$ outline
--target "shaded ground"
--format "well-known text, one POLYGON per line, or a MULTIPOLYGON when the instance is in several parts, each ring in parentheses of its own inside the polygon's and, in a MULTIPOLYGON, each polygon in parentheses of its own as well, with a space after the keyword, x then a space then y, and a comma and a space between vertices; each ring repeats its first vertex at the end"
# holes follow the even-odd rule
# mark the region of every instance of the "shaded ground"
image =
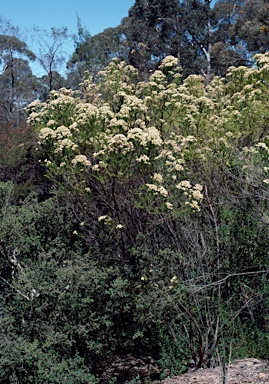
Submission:
POLYGON ((187 373, 173 378, 169 378, 161 382, 155 382, 155 384, 159 383, 162 384, 224 384, 269 384, 269 363, 258 360, 258 359, 251 358, 234 362, 227 366, 226 375, 226 381, 223 380, 223 375, 219 367, 212 369, 199 370, 192 372, 187 373))

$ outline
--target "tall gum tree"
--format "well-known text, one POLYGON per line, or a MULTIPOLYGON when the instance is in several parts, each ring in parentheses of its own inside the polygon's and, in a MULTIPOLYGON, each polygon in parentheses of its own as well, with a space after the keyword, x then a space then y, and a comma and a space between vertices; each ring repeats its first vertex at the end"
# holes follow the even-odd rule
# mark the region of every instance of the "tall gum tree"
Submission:
POLYGON ((102 32, 94 36, 92 36, 86 27, 82 25, 82 21, 79 17, 77 23, 78 32, 74 39, 75 46, 75 50, 71 56, 67 64, 68 70, 68 81, 72 88, 78 88, 78 84, 80 83, 85 71, 90 71, 91 75, 95 78, 97 77, 99 71, 105 68, 113 58, 117 57, 125 61, 128 61, 128 48, 125 31, 126 27, 122 22, 118 27, 112 28, 107 28, 102 32))
POLYGON ((251 51, 265 51, 268 44, 269 22, 266 18, 268 5, 262 0, 222 0, 215 2, 211 0, 136 0, 129 13, 117 28, 110 28, 95 36, 88 36, 80 27, 79 32, 84 39, 77 40, 76 51, 73 56, 77 66, 79 62, 86 64, 91 73, 98 63, 105 66, 114 57, 119 57, 138 69, 142 77, 147 78, 150 71, 156 69, 165 56, 171 55, 178 58, 184 78, 194 73, 203 75, 207 83, 215 75, 223 77, 230 66, 248 65, 251 51), (251 11, 253 3, 257 11, 254 16, 251 11))
POLYGON ((29 50, 25 42, 21 41, 17 36, 13 35, 14 31, 8 31, 7 29, 5 34, 0 34, 0 56, 1 72, 0 79, 1 83, 5 85, 8 89, 9 97, 6 92, 7 99, 3 100, 1 104, 7 119, 11 119, 10 118, 15 109, 15 97, 17 81, 17 73, 20 72, 20 68, 24 59, 32 61, 36 58, 35 57, 32 51, 29 50))
POLYGON ((224 76, 228 68, 232 66, 248 65, 248 54, 243 41, 239 41, 235 36, 233 32, 234 26, 238 19, 243 2, 240 0, 225 0, 216 2, 212 10, 211 17, 211 25, 214 32, 214 37, 211 52, 211 61, 214 74, 220 76, 224 76))
MULTIPOLYGON (((33 33, 34 33, 34 40, 36 40, 38 47, 36 55, 37 60, 48 77, 48 86, 50 91, 54 88, 54 84, 57 84, 58 80, 62 77, 57 75, 61 72, 63 65, 66 61, 66 54, 64 51, 64 45, 69 37, 68 30, 64 27, 60 28, 56 28, 52 27, 49 31, 35 26, 33 33)), ((59 88, 64 85, 65 84, 59 84, 59 88)))
POLYGON ((211 24, 211 0, 200 1, 194 0, 187 0, 182 3, 181 12, 181 21, 184 29, 184 33, 193 46, 197 45, 196 46, 198 49, 198 57, 201 53, 204 57, 206 62, 205 69, 202 68, 200 69, 205 78, 209 77, 211 73, 211 60, 212 38, 213 34, 211 24))
POLYGON ((247 48, 251 55, 258 53, 266 53, 269 49, 269 4, 267 0, 246 0, 242 5, 240 9, 239 16, 237 19, 232 31, 234 39, 238 41, 244 41, 247 48))
POLYGON ((165 56, 172 55, 178 58, 183 71, 183 77, 196 73, 202 74, 206 80, 213 74, 223 75, 230 65, 241 65, 246 64, 245 55, 236 40, 232 40, 230 31, 237 19, 241 5, 240 1, 229 0, 221 1, 213 4, 212 0, 185 0, 181 1, 175 0, 166 1, 160 0, 136 0, 135 5, 129 9, 129 16, 121 21, 125 29, 126 38, 129 49, 129 62, 141 71, 146 73, 150 70, 155 68, 165 56))
POLYGON ((178 16, 180 4, 177 0, 155 0, 149 1, 141 0, 137 0, 134 5, 129 11, 129 16, 123 20, 126 30, 126 36, 129 48, 129 60, 131 64, 140 69, 140 71, 145 72, 158 66, 164 57, 173 53, 176 58, 179 52, 177 48, 178 44, 178 37, 180 33, 180 29, 178 16))
MULTIPOLYGON (((121 23, 118 27, 110 28, 95 36, 91 35, 78 19, 78 36, 75 40, 76 49, 69 61, 71 71, 83 73, 85 69, 89 70, 93 76, 116 56, 139 69, 141 77, 147 78, 150 71, 156 69, 165 56, 171 55, 178 58, 184 78, 194 73, 203 75, 207 82, 215 75, 224 76, 229 66, 247 65, 249 57, 244 40, 234 35, 233 29, 242 15, 241 10, 245 1, 239 0, 220 0, 215 3, 211 0, 136 0, 134 4, 130 9, 127 17, 123 18, 121 23)), ((267 33, 265 20, 262 32, 267 33)), ((250 0, 259 2, 263 0, 250 0)))

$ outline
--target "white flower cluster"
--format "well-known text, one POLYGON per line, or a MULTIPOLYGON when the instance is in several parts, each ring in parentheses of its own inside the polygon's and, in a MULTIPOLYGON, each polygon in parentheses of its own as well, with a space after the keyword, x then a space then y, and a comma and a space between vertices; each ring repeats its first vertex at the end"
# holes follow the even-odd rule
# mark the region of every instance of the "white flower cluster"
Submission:
POLYGON ((160 66, 158 67, 161 69, 169 67, 170 69, 170 67, 174 67, 178 66, 178 62, 179 62, 177 58, 173 56, 169 55, 170 56, 166 56, 163 60, 160 66))
POLYGON ((154 173, 153 178, 153 179, 159 183, 162 183, 163 181, 163 176, 162 175, 158 173, 154 173))
POLYGON ((68 150, 68 149, 73 151, 78 148, 78 145, 74 143, 74 142, 69 139, 62 139, 64 140, 57 141, 57 146, 55 150, 54 151, 55 154, 63 151, 64 150, 68 150))
POLYGON ((256 146, 256 147, 264 149, 269 155, 269 149, 265 142, 260 142, 254 146, 256 146))
POLYGON ((64 137, 68 137, 72 136, 71 132, 70 131, 67 127, 63 126, 58 127, 55 131, 55 134, 58 139, 60 139, 64 137))
POLYGON ((122 134, 117 134, 110 138, 107 145, 107 149, 108 153, 115 152, 120 152, 123 154, 133 150, 133 144, 130 142, 128 140, 126 136, 122 134))
POLYGON ((168 192, 163 186, 147 183, 146 185, 148 189, 149 190, 154 192, 155 194, 159 194, 163 196, 163 197, 167 197, 168 196, 168 192))
MULTIPOLYGON (((198 154, 196 134, 211 128, 209 122, 216 106, 207 92, 199 76, 192 76, 179 86, 180 74, 175 81, 174 76, 179 70, 177 57, 168 56, 163 61, 159 68, 151 74, 149 81, 138 82, 137 70, 118 60, 113 60, 105 70, 100 73, 99 82, 94 85, 91 79, 86 79, 82 85, 82 92, 63 90, 52 92, 48 101, 42 104, 37 102, 33 104, 30 117, 31 123, 38 129, 41 143, 51 155, 50 159, 59 173, 65 177, 78 171, 87 172, 87 176, 102 183, 108 183, 111 176, 118 178, 120 183, 131 180, 134 188, 140 188, 156 201, 162 198, 162 209, 174 211, 184 204, 184 197, 193 209, 198 210, 197 204, 202 200, 203 196, 200 189, 192 186, 187 180, 180 181, 183 177, 188 178, 187 161, 198 154), (178 199, 180 189, 182 199, 178 199)), ((84 183, 82 190, 87 190, 84 183)))
POLYGON ((45 140, 49 138, 56 138, 56 134, 55 131, 50 128, 47 127, 42 129, 41 130, 39 134, 39 138, 42 140, 45 140))
POLYGON ((81 164, 85 166, 91 166, 91 162, 89 161, 85 155, 78 155, 70 162, 74 165, 81 164))
POLYGON ((163 142, 160 136, 160 132, 159 131, 155 126, 151 126, 151 127, 145 129, 137 128, 130 129, 128 132, 127 137, 129 140, 133 139, 139 141, 139 142, 142 146, 146 146, 151 143, 152 144, 156 146, 160 146, 163 142))
POLYGON ((202 192, 203 188, 201 184, 196 184, 192 187, 191 183, 187 180, 184 180, 179 183, 176 186, 177 189, 183 191, 183 195, 184 195, 189 199, 184 204, 188 205, 195 210, 199 211, 200 209, 199 204, 197 204, 203 200, 203 196, 202 192))

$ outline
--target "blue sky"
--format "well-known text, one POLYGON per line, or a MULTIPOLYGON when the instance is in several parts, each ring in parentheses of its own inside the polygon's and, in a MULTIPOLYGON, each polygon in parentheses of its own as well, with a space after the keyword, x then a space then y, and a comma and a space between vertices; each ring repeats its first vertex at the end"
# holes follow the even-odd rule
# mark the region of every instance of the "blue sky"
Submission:
POLYGON ((48 29, 52 27, 66 27, 74 34, 77 30, 77 15, 81 18, 83 25, 84 23, 92 36, 109 27, 114 27, 120 24, 122 18, 128 15, 129 8, 134 4, 135 0, 45 0, 41 1, 35 0, 2 0, 0 7, 0 16, 10 20, 14 24, 22 28, 30 28, 34 25, 48 29))
MULTIPOLYGON (((41 1, 35 0, 2 0, 0 6, 0 16, 11 21, 12 24, 18 26, 22 31, 22 36, 27 29, 29 32, 34 25, 48 30, 52 27, 58 28, 67 27, 69 32, 73 34, 77 32, 77 15, 85 26, 92 36, 110 27, 115 27, 120 24, 121 20, 128 15, 128 11, 136 0, 45 0, 41 1)), ((65 48, 72 53, 74 46, 72 40, 65 48)))

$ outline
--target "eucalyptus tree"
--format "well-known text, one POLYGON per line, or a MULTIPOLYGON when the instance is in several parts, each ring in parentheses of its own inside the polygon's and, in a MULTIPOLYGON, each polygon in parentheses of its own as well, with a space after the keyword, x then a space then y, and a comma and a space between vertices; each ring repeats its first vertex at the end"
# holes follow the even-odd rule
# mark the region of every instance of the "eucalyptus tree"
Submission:
POLYGON ((156 68, 165 56, 172 54, 176 57, 179 57, 179 44, 181 28, 179 17, 180 3, 176 0, 150 0, 152 1, 137 0, 134 5, 130 8, 128 17, 122 20, 122 24, 124 27, 129 50, 129 62, 143 72, 147 72, 151 69, 156 68))
POLYGON ((237 40, 231 38, 231 30, 238 17, 242 2, 234 0, 219 1, 213 5, 212 0, 171 0, 167 1, 161 0, 136 0, 135 4, 129 11, 129 16, 121 21, 125 25, 128 44, 130 50, 129 59, 132 64, 143 71, 147 71, 158 64, 164 57, 171 54, 179 59, 179 62, 183 69, 183 78, 192 73, 200 73, 207 79, 213 74, 223 75, 230 65, 236 65, 246 64, 246 54, 237 40))
POLYGON ((33 33, 34 33, 34 40, 37 45, 36 59, 39 63, 41 67, 45 72, 48 78, 48 86, 50 91, 54 88, 57 83, 59 87, 65 86, 58 80, 63 78, 57 75, 62 71, 63 67, 67 60, 67 55, 64 50, 64 45, 68 40, 70 36, 69 36, 67 28, 64 27, 60 28, 56 28, 52 27, 49 31, 35 26, 33 33))
POLYGON ((237 19, 233 29, 233 38, 238 41, 243 41, 247 48, 250 54, 261 53, 266 53, 269 49, 269 4, 267 0, 246 0, 242 5, 237 19))
POLYGON ((38 90, 40 83, 38 79, 33 74, 28 61, 22 58, 14 57, 11 65, 6 65, 0 77, 0 104, 2 119, 8 121, 13 120, 19 122, 21 118, 25 119, 26 117, 24 109, 28 104, 38 97, 38 90))
POLYGON ((68 63, 69 69, 77 74, 81 74, 80 79, 86 68, 94 76, 109 63, 113 57, 118 57, 139 69, 140 75, 147 77, 150 71, 156 69, 165 56, 170 55, 177 57, 183 70, 182 74, 184 78, 193 73, 202 74, 206 80, 215 74, 224 75, 228 67, 247 64, 248 53, 246 50, 244 41, 234 37, 234 28, 239 18, 243 2, 239 0, 222 0, 215 3, 211 0, 136 0, 134 4, 130 9, 127 17, 123 18, 121 24, 115 28, 109 28, 93 37, 86 28, 82 26, 80 18, 78 21, 78 35, 75 40, 75 50, 68 63))
POLYGON ((14 35, 16 31, 11 29, 12 30, 5 30, 4 33, 0 34, 0 56, 1 72, 0 76, 1 92, 1 104, 2 115, 8 120, 12 119, 13 113, 17 109, 18 103, 21 104, 19 100, 19 91, 18 87, 22 88, 22 84, 24 84, 23 88, 26 93, 26 80, 31 76, 31 83, 33 80, 31 70, 28 64, 29 61, 33 61, 35 57, 34 53, 28 49, 27 44, 18 37, 14 35))
POLYGON ((236 38, 233 31, 235 25, 239 17, 243 1, 239 0, 223 0, 215 3, 211 15, 211 25, 214 32, 214 38, 211 51, 211 62, 214 73, 220 76, 224 76, 228 68, 231 66, 248 65, 248 53, 244 43, 236 38))
POLYGON ((85 71, 90 71, 91 75, 95 78, 100 70, 104 69, 115 56, 128 62, 128 47, 126 43, 125 26, 121 24, 117 27, 113 28, 107 28, 102 32, 94 36, 92 36, 87 28, 83 26, 80 18, 78 18, 77 26, 78 28, 78 34, 74 37, 75 49, 67 64, 68 70, 68 84, 76 89, 84 76, 85 71))
POLYGON ((16 89, 18 82, 17 74, 20 73, 20 78, 24 77, 22 72, 23 68, 28 67, 25 76, 28 77, 30 68, 26 59, 30 60, 34 60, 34 54, 27 47, 26 43, 22 41, 16 36, 5 35, 1 34, 0 37, 0 56, 1 70, 0 81, 2 84, 1 88, 2 98, 1 105, 3 112, 7 119, 9 119, 16 108, 15 104, 16 98, 16 89), (3 84, 6 86, 3 89, 3 84))

